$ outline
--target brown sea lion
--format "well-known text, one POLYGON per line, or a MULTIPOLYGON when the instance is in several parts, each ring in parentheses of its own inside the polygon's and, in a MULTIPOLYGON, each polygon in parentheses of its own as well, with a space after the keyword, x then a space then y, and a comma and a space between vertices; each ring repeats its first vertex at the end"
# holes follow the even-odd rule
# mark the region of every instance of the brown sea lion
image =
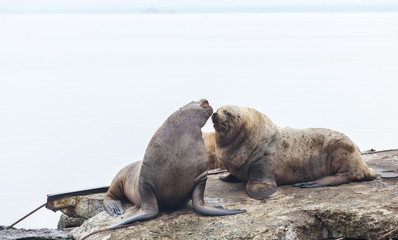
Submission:
POLYGON ((171 115, 156 132, 148 144, 143 161, 131 164, 120 171, 113 181, 104 200, 104 207, 110 215, 114 216, 124 213, 120 201, 122 197, 126 197, 141 209, 131 217, 108 227, 110 229, 136 221, 154 218, 160 210, 171 210, 178 209, 185 205, 188 200, 192 199, 193 210, 204 215, 231 215, 245 212, 244 210, 236 209, 232 210, 206 205, 203 198, 207 179, 207 170, 206 151, 201 129, 212 114, 213 110, 207 100, 203 99, 197 102, 192 102, 182 107, 171 115))
POLYGON ((215 150, 217 157, 223 161, 230 174, 221 179, 225 181, 245 181, 247 193, 255 199, 265 199, 275 192, 278 185, 293 184, 298 187, 312 188, 317 187, 338 185, 354 181, 371 180, 375 179, 375 171, 369 168, 363 160, 358 148, 348 137, 341 133, 332 130, 320 128, 297 129, 289 128, 281 128, 277 126, 265 115, 252 108, 227 105, 220 108, 213 114, 212 119, 216 133, 216 146, 215 150))
POLYGON ((208 170, 216 169, 220 168, 221 169, 226 169, 223 163, 218 159, 217 158, 215 152, 215 132, 203 132, 202 137, 203 137, 206 149, 208 166, 208 170))
POLYGON ((121 200, 126 198, 136 206, 141 206, 141 198, 139 190, 139 179, 142 161, 137 161, 126 166, 119 171, 112 181, 110 186, 108 190, 105 195, 103 203, 105 209, 111 216, 115 217, 124 213, 121 200))

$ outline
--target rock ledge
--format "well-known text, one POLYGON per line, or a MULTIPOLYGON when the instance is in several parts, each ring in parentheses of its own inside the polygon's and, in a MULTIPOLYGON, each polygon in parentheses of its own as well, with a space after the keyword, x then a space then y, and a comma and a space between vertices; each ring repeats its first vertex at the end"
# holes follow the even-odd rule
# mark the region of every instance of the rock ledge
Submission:
MULTIPOLYGON (((375 239, 395 228, 398 221, 398 187, 397 183, 398 161, 398 151, 367 154, 363 156, 368 165, 374 168, 379 175, 376 180, 368 182, 355 182, 339 186, 309 189, 303 189, 290 186, 281 186, 269 199, 262 201, 252 199, 246 194, 243 183, 226 183, 218 180, 219 174, 209 175, 204 199, 210 204, 219 205, 229 208, 236 208, 247 209, 246 213, 237 215, 216 217, 202 216, 194 212, 189 204, 184 208, 175 212, 163 213, 156 219, 137 223, 131 227, 100 233, 89 238, 92 239, 131 239, 135 238, 144 239, 162 238, 169 239, 303 239, 375 239)), ((128 209, 124 215, 114 219, 105 212, 100 213, 84 222, 82 226, 73 230, 70 235, 75 239, 80 239, 91 232, 101 229, 110 224, 134 214, 138 209, 133 206, 128 209)), ((398 239, 398 234, 389 236, 394 239, 398 239)))

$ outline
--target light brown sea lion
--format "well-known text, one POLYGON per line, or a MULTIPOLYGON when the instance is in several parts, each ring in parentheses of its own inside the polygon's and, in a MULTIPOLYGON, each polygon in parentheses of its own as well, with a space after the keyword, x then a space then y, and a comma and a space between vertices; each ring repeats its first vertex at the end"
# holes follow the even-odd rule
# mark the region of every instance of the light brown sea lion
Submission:
POLYGON ((220 168, 221 169, 226 169, 223 163, 218 159, 217 158, 215 152, 215 132, 203 132, 202 137, 203 137, 206 149, 208 166, 208 170, 216 169, 220 168))
POLYGON ((212 117, 216 135, 216 146, 215 150, 217 157, 223 161, 230 174, 221 179, 225 181, 245 181, 247 193, 255 199, 265 199, 275 192, 278 185, 293 184, 298 187, 312 188, 317 187, 338 185, 354 181, 371 180, 375 179, 375 171, 369 168, 363 160, 358 148, 348 137, 341 133, 332 130, 320 128, 297 129, 289 128, 281 128, 277 126, 265 115, 251 108, 228 105, 220 107, 212 117))
POLYGON ((213 110, 207 100, 203 99, 197 102, 191 102, 172 114, 155 133, 148 145, 142 162, 137 162, 129 165, 120 171, 113 181, 104 200, 104 206, 107 212, 113 216, 124 213, 120 201, 122 197, 126 197, 141 209, 131 217, 108 227, 110 229, 136 221, 154 218, 160 210, 172 210, 180 208, 185 205, 188 200, 192 199, 193 210, 204 215, 228 215, 246 212, 244 210, 236 209, 232 210, 206 205, 203 199, 207 177, 207 168, 206 151, 201 129, 212 114, 213 110))

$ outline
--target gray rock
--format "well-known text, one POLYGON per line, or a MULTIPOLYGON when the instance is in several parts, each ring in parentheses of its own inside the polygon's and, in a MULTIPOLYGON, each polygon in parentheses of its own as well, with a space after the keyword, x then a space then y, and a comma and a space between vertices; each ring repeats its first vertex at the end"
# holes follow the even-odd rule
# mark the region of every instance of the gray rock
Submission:
MULTIPOLYGON (((234 208, 247 209, 246 213, 237 215, 213 217, 200 215, 194 212, 189 204, 179 211, 163 213, 157 218, 149 221, 138 222, 131 227, 100 233, 89 238, 92 239, 151 239, 155 238, 170 239, 313 239, 375 239, 395 228, 398 221, 398 183, 398 179, 393 177, 383 178, 379 176, 376 180, 368 182, 355 182, 339 186, 308 189, 297 188, 290 186, 280 186, 275 194, 268 199, 261 201, 255 200, 246 195, 243 183, 226 183, 219 180, 220 174, 209 175, 205 194, 207 202, 214 205, 221 205, 227 208, 234 208)), ((125 214, 116 218, 111 217, 105 212, 101 212, 94 217, 87 220, 81 227, 74 229, 71 233, 74 239, 80 239, 90 233, 129 216, 139 210, 133 206, 128 208, 125 214)), ((398 169, 398 150, 393 152, 375 153, 364 155, 364 159, 371 166, 377 168, 379 173, 398 169)), ((394 234, 390 238, 397 239, 398 235, 394 234)))
POLYGON ((65 197, 64 201, 67 202, 73 202, 73 205, 67 208, 61 209, 61 213, 62 212, 70 217, 87 219, 92 217, 96 215, 100 212, 103 211, 103 205, 104 193, 97 193, 99 194, 95 194, 78 196, 65 197))
POLYGON ((3 240, 15 240, 20 239, 39 240, 67 240, 72 239, 69 235, 69 233, 67 232, 57 230, 53 229, 19 229, 13 228, 9 229, 5 229, 5 227, 0 227, 0 239, 3 240))
POLYGON ((58 230, 61 230, 69 228, 77 227, 82 225, 86 219, 82 218, 80 218, 70 217, 65 214, 62 214, 58 223, 58 230))

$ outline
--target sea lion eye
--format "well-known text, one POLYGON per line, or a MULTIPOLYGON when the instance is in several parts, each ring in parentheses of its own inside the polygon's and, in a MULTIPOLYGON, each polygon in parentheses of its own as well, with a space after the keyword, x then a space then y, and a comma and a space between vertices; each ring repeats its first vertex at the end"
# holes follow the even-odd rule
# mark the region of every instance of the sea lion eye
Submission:
POLYGON ((226 111, 225 113, 228 117, 232 117, 232 114, 230 112, 226 111))

